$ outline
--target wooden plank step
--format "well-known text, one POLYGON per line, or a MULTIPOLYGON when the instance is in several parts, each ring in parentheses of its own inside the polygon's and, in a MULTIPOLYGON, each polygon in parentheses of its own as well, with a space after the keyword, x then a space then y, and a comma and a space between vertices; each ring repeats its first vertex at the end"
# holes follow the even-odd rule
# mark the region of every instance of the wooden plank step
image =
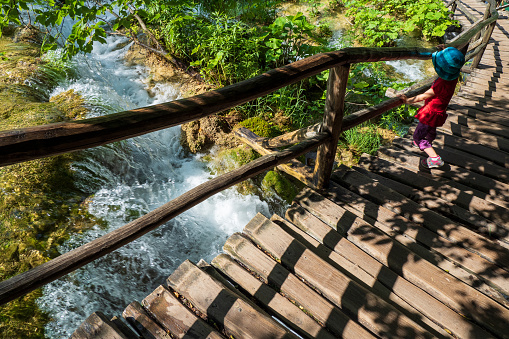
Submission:
POLYGON ((251 303, 239 297, 214 279, 202 271, 190 261, 186 259, 170 276, 167 280, 168 286, 184 296, 194 307, 218 324, 224 327, 225 331, 235 337, 248 338, 297 338, 294 334, 288 331, 267 315, 261 309, 253 307, 251 303))
POLYGON ((498 87, 499 86, 506 87, 509 83, 509 79, 501 78, 501 74, 499 73, 483 73, 474 71, 469 78, 472 81, 480 82, 484 83, 489 82, 487 83, 493 84, 498 87))
POLYGON ((135 301, 126 307, 126 308, 123 312, 123 316, 133 328, 135 328, 141 336, 143 338, 172 339, 172 337, 167 333, 165 329, 156 322, 147 312, 139 302, 135 301))
POLYGON ((170 333, 176 338, 205 338, 216 339, 225 338, 220 333, 202 319, 198 317, 188 308, 182 304, 172 292, 163 286, 159 286, 141 302, 150 315, 170 333))
MULTIPOLYGON (((503 210, 505 218, 499 218, 499 223, 488 219, 472 211, 468 210, 469 205, 455 203, 455 199, 446 200, 437 195, 424 191, 422 186, 418 188, 412 180, 414 173, 403 169, 398 169, 393 163, 370 155, 364 154, 360 159, 358 165, 361 167, 355 167, 356 170, 360 170, 364 175, 370 176, 389 188, 393 189, 429 209, 436 210, 454 220, 456 219, 465 224, 478 233, 489 238, 494 237, 503 241, 509 243, 509 210, 503 210), (408 176, 401 180, 400 179, 403 172, 408 176), (414 186, 409 186, 411 181, 414 186)), ((487 216, 492 216, 488 212, 487 216)))
POLYGON ((464 225, 487 238, 494 241, 507 248, 509 245, 509 220, 502 223, 497 223, 482 216, 476 213, 471 212, 464 208, 454 203, 415 188, 408 185, 400 181, 383 176, 383 171, 379 170, 377 166, 381 166, 381 161, 376 161, 379 159, 364 153, 357 166, 351 168, 394 190, 421 205, 464 225))
MULTIPOLYGON (((493 162, 493 163, 506 168, 509 168, 509 153, 504 152, 460 137, 445 133, 439 132, 436 139, 432 142, 436 145, 439 145, 446 148, 451 148, 484 159, 489 162, 493 162)), ((415 129, 415 126, 411 126, 408 133, 411 135, 415 129)))
MULTIPOLYGON (((496 180, 506 184, 509 184, 509 169, 490 162, 465 152, 448 147, 440 147, 435 145, 434 149, 444 160, 448 164, 456 166, 479 174, 496 180)), ((418 156, 428 156, 418 148, 410 146, 413 140, 412 138, 398 138, 393 139, 393 145, 405 151, 413 153, 418 156)))
POLYGON ((449 129, 450 124, 459 124, 483 133, 489 134, 507 139, 509 139, 509 130, 506 126, 496 125, 492 123, 486 123, 480 120, 469 118, 462 114, 456 114, 455 111, 448 111, 448 118, 444 127, 449 129))
MULTIPOLYGON (((333 235, 336 231, 301 206, 296 205, 287 211, 287 215, 291 216, 293 222, 296 226, 291 227, 289 222, 280 220, 276 223, 286 231, 297 237, 305 243, 318 241, 334 253, 342 256, 370 274, 375 281, 379 281, 394 293, 405 300, 423 315, 445 329, 446 333, 439 333, 444 336, 448 333, 461 338, 472 337, 490 337, 491 335, 477 325, 471 322, 429 294, 385 266, 346 238, 339 237, 333 235), (306 235, 310 233, 312 237, 306 235)), ((308 247, 315 248, 315 243, 310 243, 308 247)), ((348 223, 364 222, 359 219, 348 223)), ((335 206, 327 206, 327 208, 335 208, 335 206)), ((331 204, 329 200, 322 198, 331 204)))
POLYGON ((331 339, 335 337, 297 306, 281 295, 273 289, 256 278, 250 273, 243 268, 229 256, 225 254, 221 254, 212 260, 212 265, 226 275, 259 302, 278 316, 278 319, 283 321, 289 327, 300 335, 306 338, 318 338, 331 339))
POLYGON ((507 153, 509 156, 509 140, 504 138, 484 133, 480 133, 475 130, 460 124, 445 121, 447 122, 444 125, 438 128, 437 127, 437 131, 453 135, 473 141, 486 146, 507 153))
MULTIPOLYGON (((334 183, 326 195, 336 204, 360 218, 364 220, 407 247, 415 253, 446 272, 450 273, 460 280, 507 307, 509 302, 497 286, 481 277, 484 272, 474 273, 465 266, 475 269, 476 262, 471 260, 476 257, 469 253, 463 256, 458 256, 455 252, 456 248, 448 245, 448 240, 437 237, 428 230, 385 208, 377 205, 334 183)), ((488 274, 489 279, 494 278, 488 274)))
MULTIPOLYGON (((509 185, 488 177, 467 170, 457 166, 448 164, 446 160, 446 164, 441 168, 432 170, 433 177, 442 177, 488 194, 493 199, 490 199, 506 208, 509 204, 508 200, 509 194, 509 185)), ((421 159, 425 158, 425 152, 421 158, 421 156, 402 150, 387 148, 382 148, 378 150, 381 157, 387 157, 395 159, 403 163, 405 167, 412 167, 424 173, 429 173, 430 169, 425 169, 419 168, 419 163, 421 159)))
POLYGON ((458 114, 462 114, 471 118, 503 126, 509 127, 509 117, 508 117, 502 113, 501 114, 493 113, 489 113, 470 108, 461 106, 453 103, 448 105, 448 110, 453 110, 454 113, 458 114))
POLYGON ((479 261, 480 257, 460 247, 455 246, 448 240, 438 236, 434 233, 383 207, 377 205, 346 189, 334 183, 328 195, 336 204, 372 225, 408 248, 421 257, 457 278, 503 305, 509 308, 509 300, 500 285, 504 286, 508 284, 505 275, 494 278, 492 274, 485 271, 486 266, 494 270, 493 264, 488 264, 483 260, 479 261))
POLYGON ((461 96, 455 96, 451 99, 450 103, 457 104, 466 108, 470 108, 489 113, 497 114, 501 114, 500 112, 504 110, 499 107, 493 106, 485 103, 481 103, 467 99, 461 96))
POLYGON ((493 242, 461 225, 455 223, 451 220, 441 215, 429 210, 398 193, 384 186, 345 166, 341 166, 339 170, 334 173, 333 180, 353 192, 412 221, 421 225, 441 236, 472 251, 482 256, 503 269, 509 272, 509 250, 493 242))
POLYGON ((509 100, 509 95, 502 90, 494 90, 480 85, 476 85, 472 86, 465 85, 460 88, 459 96, 469 96, 482 97, 489 101, 496 102, 495 106, 505 107, 506 103, 505 102, 509 100))
MULTIPOLYGON (((359 218, 344 224, 344 210, 326 208, 328 209, 313 209, 319 218, 334 229, 347 230, 348 239, 385 265, 406 279, 429 293, 442 302, 484 326, 489 326, 490 330, 500 336, 509 337, 509 323, 503 320, 509 318, 509 309, 503 306, 469 286, 458 280, 429 262, 424 260, 408 249, 359 218), (487 312, 493 312, 488 316, 487 312)), ((320 201, 322 208, 324 199, 320 201)), ((310 205, 303 204, 306 208, 310 205)))
POLYGON ((469 86, 474 88, 478 86, 482 88, 483 87, 487 89, 489 89, 493 91, 498 91, 507 92, 509 89, 509 81, 504 83, 500 82, 500 78, 494 78, 472 77, 466 82, 466 86, 469 86))
MULTIPOLYGON (((409 303, 382 283, 373 272, 369 272, 362 264, 364 256, 370 257, 352 244, 353 248, 349 253, 339 253, 332 250, 316 240, 319 235, 326 238, 329 242, 337 244, 344 242, 351 243, 336 231, 330 228, 323 233, 316 229, 310 229, 302 230, 298 227, 290 222, 274 214, 270 219, 288 233, 331 265, 376 294, 393 305, 398 310, 406 315, 422 327, 427 329, 438 336, 449 336, 446 331, 428 318, 423 316, 409 303), (356 260, 350 260, 352 255, 356 260)), ((306 213, 299 205, 293 204, 287 211, 287 213, 293 214, 292 208, 297 208, 301 209, 306 213)), ((385 272, 383 267, 377 273, 385 272)))
POLYGON ((351 338, 375 338, 372 334, 356 322, 343 313, 343 311, 324 298, 300 279, 291 273, 279 263, 272 259, 264 253, 251 242, 237 232, 228 239, 223 247, 224 251, 255 273, 267 284, 274 286, 294 301, 301 307, 311 314, 329 330, 338 337, 351 338))
MULTIPOLYGON (((396 159, 389 157, 380 157, 380 161, 384 160, 391 163, 394 171, 384 170, 384 175, 430 194, 434 195, 454 203, 472 212, 477 213, 491 220, 503 224, 507 222, 509 214, 509 210, 492 201, 487 200, 486 194, 475 190, 469 192, 463 189, 467 187, 452 181, 439 181, 435 180, 431 177, 420 174, 419 170, 411 166, 407 166, 396 159), (401 176, 396 176, 398 172, 401 176)), ((383 168, 390 168, 387 166, 379 166, 380 170, 383 168)))
POLYGON ((507 100, 501 99, 492 99, 484 96, 484 94, 481 95, 467 91, 466 92, 465 90, 458 93, 457 96, 476 103, 483 105, 488 105, 500 108, 501 109, 509 109, 509 103, 507 100))
POLYGON ((487 70, 476 69, 469 75, 473 78, 487 79, 490 80, 497 81, 497 83, 506 84, 509 82, 509 79, 504 78, 502 72, 495 72, 487 70))
POLYGON ((329 300, 349 314, 349 316, 358 318, 358 321, 377 335, 385 337, 389 336, 422 338, 431 337, 429 333, 406 316, 402 314, 385 301, 331 266, 310 250, 306 248, 278 226, 259 214, 243 229, 245 233, 258 245, 273 256, 280 259, 283 265, 305 280, 312 286, 320 292, 329 300))
POLYGON ((103 338, 120 339, 138 339, 138 335, 131 331, 126 333, 122 332, 126 327, 121 330, 119 327, 101 312, 97 311, 90 315, 73 333, 70 338, 73 339, 103 338))

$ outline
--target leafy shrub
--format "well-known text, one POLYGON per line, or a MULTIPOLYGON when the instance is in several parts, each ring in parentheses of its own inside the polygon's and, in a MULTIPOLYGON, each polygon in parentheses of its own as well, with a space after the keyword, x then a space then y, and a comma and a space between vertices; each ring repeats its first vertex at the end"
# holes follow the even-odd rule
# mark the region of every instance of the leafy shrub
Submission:
POLYGON ((391 46, 402 31, 409 32, 416 31, 420 31, 425 39, 430 40, 444 35, 446 28, 453 24, 457 25, 457 21, 449 20, 449 12, 441 0, 347 0, 344 5, 349 9, 345 13, 353 18, 355 30, 361 34, 360 40, 363 44, 373 46, 391 46))

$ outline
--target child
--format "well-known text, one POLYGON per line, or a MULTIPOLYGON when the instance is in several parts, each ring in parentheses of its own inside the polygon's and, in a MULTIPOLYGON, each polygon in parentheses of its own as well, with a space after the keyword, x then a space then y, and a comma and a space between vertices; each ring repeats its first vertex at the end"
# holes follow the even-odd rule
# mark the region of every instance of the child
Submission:
POLYGON ((432 85, 430 89, 424 93, 408 99, 404 94, 400 95, 405 103, 413 103, 425 100, 424 105, 420 108, 415 116, 419 121, 413 135, 413 145, 428 154, 428 159, 421 161, 422 166, 429 168, 443 167, 444 163, 440 156, 436 153, 431 144, 436 137, 436 128, 441 126, 445 123, 447 116, 446 109, 454 93, 455 89, 461 69, 465 61, 464 55, 458 49, 451 47, 444 49, 442 44, 436 47, 440 50, 432 54, 432 59, 433 65, 439 77, 432 85))

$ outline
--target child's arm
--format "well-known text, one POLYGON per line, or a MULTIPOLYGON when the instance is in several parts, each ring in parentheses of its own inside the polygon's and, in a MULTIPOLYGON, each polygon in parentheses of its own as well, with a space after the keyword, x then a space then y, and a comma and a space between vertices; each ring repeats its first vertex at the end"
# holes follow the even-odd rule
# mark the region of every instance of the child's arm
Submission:
POLYGON ((410 104, 418 102, 423 101, 434 96, 435 94, 432 88, 430 88, 430 89, 423 93, 413 97, 409 98, 407 98, 405 94, 400 94, 399 97, 403 99, 405 103, 410 104))

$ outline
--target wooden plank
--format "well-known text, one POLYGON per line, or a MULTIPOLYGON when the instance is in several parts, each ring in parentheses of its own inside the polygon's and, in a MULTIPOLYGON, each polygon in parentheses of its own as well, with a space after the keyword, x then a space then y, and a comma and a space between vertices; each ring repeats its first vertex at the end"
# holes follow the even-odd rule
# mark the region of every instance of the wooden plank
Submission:
MULTIPOLYGON (((509 212, 507 209, 493 202, 486 200, 486 194, 473 190, 469 192, 465 190, 460 186, 454 182, 450 181, 446 182, 436 181, 431 177, 420 175, 418 169, 411 166, 407 166, 396 159, 388 157, 384 157, 376 161, 386 161, 390 163, 394 171, 384 170, 383 174, 395 180, 398 180, 405 184, 454 203, 472 212, 477 213, 489 219, 500 223, 504 223, 508 220, 509 212)), ((378 166, 379 172, 388 166, 378 166)))
POLYGON ((462 114, 471 118, 502 126, 509 127, 509 118, 501 113, 501 114, 488 113, 484 112, 478 110, 457 105, 458 104, 449 104, 448 110, 453 110, 454 113, 458 114, 462 114))
MULTIPOLYGON (((436 139, 432 142, 435 144, 447 148, 451 148, 462 151, 462 152, 473 155, 480 158, 486 159, 486 161, 492 162, 505 168, 509 168, 509 153, 494 149, 466 139, 449 134, 446 134, 439 132, 436 139)), ((415 126, 411 126, 409 130, 409 135, 413 134, 415 126)))
POLYGON ((210 319, 224 327, 225 331, 235 337, 248 338, 297 338, 296 336, 282 327, 274 320, 259 308, 254 308, 250 303, 245 300, 240 298, 214 279, 202 271, 190 261, 186 259, 170 276, 167 280, 168 285, 176 291, 184 296, 192 305, 202 313, 207 315, 210 319))
POLYGON ((506 100, 498 99, 494 99, 488 98, 483 95, 478 95, 465 90, 458 93, 458 96, 482 105, 488 105, 500 108, 501 109, 509 109, 509 102, 506 100))
POLYGON ((386 234, 390 234, 401 243, 406 244, 408 248, 416 254, 448 272, 453 271, 457 277, 481 292, 497 300, 504 305, 509 305, 504 296, 508 291, 507 273, 480 257, 438 236, 430 231, 387 209, 377 205, 338 185, 333 185, 333 192, 329 194, 336 204, 346 211, 352 214, 342 213, 343 221, 338 224, 336 216, 323 215, 324 207, 331 204, 328 200, 318 197, 310 190, 303 192, 298 198, 299 204, 328 224, 333 226, 333 228, 344 227, 343 234, 351 231, 345 227, 355 222, 355 217, 362 219, 386 234), (469 273, 458 270, 455 266, 463 268, 469 273), (395 232, 404 236, 406 237, 397 237, 395 232), (429 249, 436 254, 430 255, 429 249), (405 240, 413 239, 414 243, 405 240), (455 263, 451 266, 448 261, 455 263))
POLYGON ((487 296, 489 296, 505 306, 509 306, 509 304, 504 295, 490 285, 478 275, 462 266, 461 262, 468 262, 473 255, 464 256, 465 259, 456 255, 449 255, 454 253, 450 246, 443 246, 441 242, 434 236, 421 227, 387 209, 378 206, 373 203, 338 185, 333 185, 331 191, 327 193, 329 198, 349 212, 364 220, 407 247, 416 254, 425 259, 446 272, 450 273, 465 283, 471 286, 487 296))
POLYGON ((90 315, 73 333, 70 338, 73 339, 103 338, 120 339, 136 339, 139 337, 133 332, 126 335, 112 322, 101 312, 97 311, 90 315))
MULTIPOLYGON (((486 237, 501 240, 509 244, 509 219, 502 223, 498 224, 479 215, 471 212, 451 202, 407 185, 400 181, 383 176, 384 171, 378 168, 383 165, 384 161, 375 157, 364 154, 359 161, 359 167, 354 167, 354 169, 369 177, 394 190, 412 200, 429 209, 437 211, 449 217, 453 220, 458 220, 476 231, 486 237)), ((393 165, 385 161, 385 166, 391 166, 393 165)))
POLYGON ((499 82, 493 80, 480 78, 476 77, 468 81, 465 85, 466 89, 483 88, 486 90, 489 90, 493 92, 496 92, 496 95, 501 94, 507 93, 509 89, 509 84, 505 84, 497 83, 499 82))
POLYGON ((492 123, 489 124, 476 119, 472 119, 461 114, 457 114, 453 111, 449 111, 447 121, 444 128, 449 128, 450 124, 458 124, 483 133, 496 136, 506 138, 504 139, 509 139, 509 129, 505 126, 495 125, 492 123))
POLYGON ((344 112, 345 108, 344 103, 350 69, 350 65, 348 64, 330 69, 327 87, 326 99, 324 116, 322 124, 322 131, 332 135, 329 141, 318 148, 316 162, 313 175, 316 187, 323 188, 327 186, 332 172, 337 147, 342 125, 344 112))
POLYGON ((499 91, 494 91, 489 88, 478 86, 470 86, 462 86, 458 95, 463 96, 470 97, 472 96, 485 98, 486 102, 491 101, 493 105, 504 108, 507 107, 505 101, 509 101, 509 95, 505 92, 501 90, 499 91))
POLYGON ((132 326, 140 333, 143 338, 166 339, 171 339, 171 336, 167 333, 165 329, 160 326, 147 312, 140 303, 135 301, 128 305, 126 309, 123 312, 123 316, 129 323, 132 326))
MULTIPOLYGON (((439 155, 443 158, 446 163, 452 165, 465 169, 496 180, 506 184, 509 184, 509 169, 490 162, 465 152, 448 147, 441 147, 435 145, 435 149, 439 155)), ((414 153, 416 155, 424 155, 423 151, 415 147, 411 147, 413 139, 409 138, 395 138, 392 144, 399 148, 408 152, 414 153)))
POLYGON ((460 137, 470 140, 475 141, 483 145, 505 152, 509 154, 509 140, 499 137, 483 133, 479 133, 463 125, 451 122, 446 122, 443 126, 437 129, 437 130, 441 131, 460 137))
POLYGON ((157 322, 163 326, 170 334, 176 338, 198 338, 220 339, 224 337, 211 326, 194 314, 175 297, 175 295, 164 286, 159 286, 141 302, 145 308, 157 322))
POLYGON ((350 315, 358 318, 359 322, 365 326, 377 335, 421 338, 430 337, 430 334, 407 317, 399 312, 391 305, 355 282, 342 273, 336 270, 317 255, 298 242, 275 224, 258 214, 243 230, 251 239, 266 251, 280 260, 283 265, 304 279, 331 301, 350 315))
POLYGON ((163 224, 180 214, 217 193, 225 189, 294 158, 316 148, 326 137, 319 136, 279 152, 264 156, 228 173, 219 176, 199 185, 160 207, 137 219, 107 234, 28 271, 0 283, 0 304, 10 301, 58 278, 132 241, 163 224))
POLYGON ((235 282, 260 303, 277 315, 279 320, 281 320, 288 326, 300 335, 307 338, 318 338, 331 339, 335 337, 326 330, 297 306, 281 295, 273 289, 256 278, 244 269, 229 256, 225 254, 221 254, 212 260, 211 264, 222 272, 235 282))
MULTIPOLYGON (((430 295, 398 275, 394 272, 363 251, 345 238, 336 239, 333 235, 336 231, 300 206, 292 206, 287 212, 287 217, 290 217, 292 222, 304 232, 309 234, 334 252, 343 256, 354 264, 360 266, 375 279, 379 281, 423 315, 438 324, 457 337, 487 337, 491 335, 452 310, 430 295)), ((336 209, 341 207, 332 205, 328 207, 336 209)), ((447 337, 447 332, 439 334, 447 337)), ((280 226, 283 221, 277 222, 280 226)), ((305 241, 311 241, 305 237, 305 241)), ((311 247, 317 247, 314 243, 311 247)), ((348 214, 345 210, 341 212, 348 214)), ((302 233, 299 239, 303 238, 302 233)))
POLYGON ((298 130, 286 133, 280 136, 269 139, 263 140, 260 145, 265 148, 271 149, 275 148, 284 147, 294 144, 316 135, 320 131, 322 124, 318 123, 316 124, 302 128, 298 130))
MULTIPOLYGON (((344 214, 341 209, 328 209, 320 214, 319 218, 334 228, 343 229, 348 235, 349 240, 406 279, 426 291, 445 304, 472 319, 483 326, 489 326, 490 330, 500 336, 509 337, 509 323, 503 320, 509 318, 509 309, 503 306, 469 286, 456 279, 429 262, 424 260, 408 249, 359 218, 353 220, 349 218, 348 223, 344 224, 344 214)), ((332 196, 333 182, 329 191, 332 196)))
POLYGON ((338 337, 351 338, 374 338, 374 336, 356 322, 348 317, 338 308, 290 272, 280 264, 270 258, 244 237, 239 234, 233 234, 227 241, 223 247, 224 251, 255 273, 266 283, 274 286, 287 296, 292 299, 301 307, 311 314, 329 330, 338 337))
MULTIPOLYGON (((509 204, 507 200, 509 196, 507 195, 509 190, 508 185, 498 181, 464 169, 446 163, 442 169, 433 170, 433 177, 437 178, 441 177, 447 180, 451 181, 450 186, 454 183, 477 190, 485 194, 484 198, 505 208, 507 208, 509 204)), ((430 170, 419 168, 419 164, 421 157, 417 156, 412 153, 402 150, 383 148, 379 150, 379 156, 383 158, 391 158, 403 163, 405 167, 415 169, 423 174, 429 174, 430 170)))
POLYGON ((339 171, 335 171, 333 180, 337 182, 363 197, 399 214, 416 223, 420 224, 430 230, 455 243, 460 244, 471 251, 484 257, 497 265, 509 273, 509 250, 464 227, 439 214, 433 212, 408 199, 402 195, 369 179, 361 174, 349 169, 345 166, 339 171))

